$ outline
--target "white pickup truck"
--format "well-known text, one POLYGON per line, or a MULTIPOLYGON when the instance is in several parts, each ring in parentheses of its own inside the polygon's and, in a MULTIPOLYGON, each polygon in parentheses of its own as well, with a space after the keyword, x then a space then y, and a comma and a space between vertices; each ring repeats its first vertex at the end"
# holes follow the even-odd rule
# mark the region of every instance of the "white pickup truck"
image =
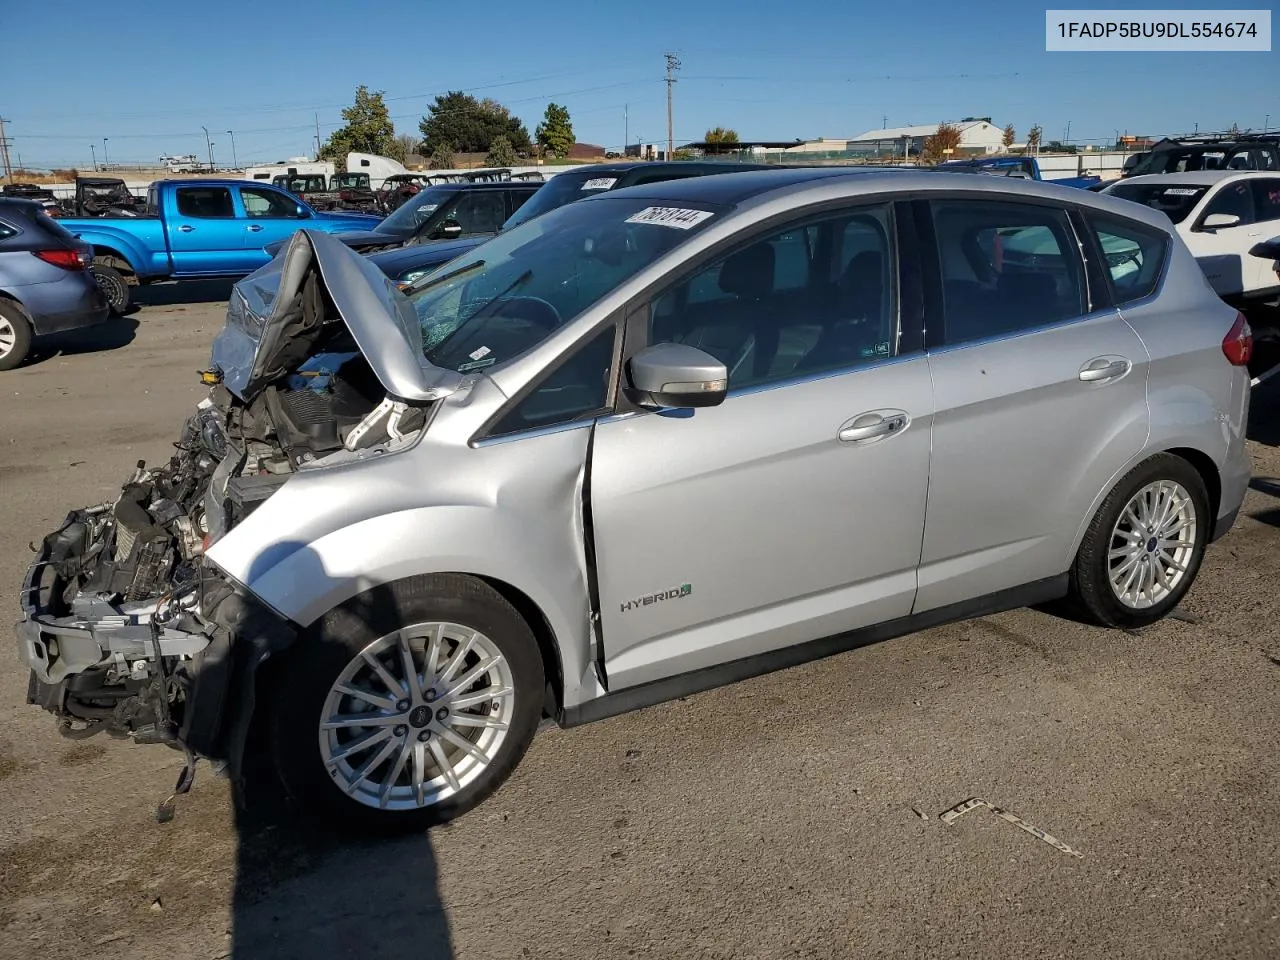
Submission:
POLYGON ((1280 297, 1280 280, 1271 261, 1249 253, 1257 245, 1280 235, 1280 172, 1197 171, 1184 173, 1129 177, 1109 185, 1102 192, 1159 209, 1171 219, 1220 297, 1236 306, 1280 297))

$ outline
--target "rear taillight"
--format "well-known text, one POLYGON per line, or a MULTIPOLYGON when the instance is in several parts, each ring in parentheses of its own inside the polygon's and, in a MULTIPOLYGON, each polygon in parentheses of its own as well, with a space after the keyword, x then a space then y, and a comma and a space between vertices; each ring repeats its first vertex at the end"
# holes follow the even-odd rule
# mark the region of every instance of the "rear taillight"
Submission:
POLYGON ((1237 317, 1229 331, 1222 341, 1222 350, 1225 356, 1233 366, 1246 366, 1252 355, 1253 344, 1252 331, 1244 315, 1238 312, 1237 317))
POLYGON ((92 259, 91 252, 83 250, 58 248, 54 249, 32 251, 35 256, 47 263, 68 270, 82 270, 87 268, 92 259))

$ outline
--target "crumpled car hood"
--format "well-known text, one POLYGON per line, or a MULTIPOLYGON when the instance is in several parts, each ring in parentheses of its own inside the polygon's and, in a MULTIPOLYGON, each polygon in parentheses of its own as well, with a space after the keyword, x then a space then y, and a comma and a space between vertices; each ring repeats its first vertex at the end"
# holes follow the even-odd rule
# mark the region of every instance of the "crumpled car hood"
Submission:
POLYGON ((399 293, 390 279, 364 257, 327 233, 305 229, 295 232, 285 252, 234 285, 225 324, 213 341, 211 363, 221 374, 223 386, 246 403, 264 388, 288 342, 288 327, 297 320, 298 298, 308 275, 315 270, 373 372, 390 397, 412 404, 427 404, 455 392, 464 376, 432 365, 424 358, 419 322, 410 302, 399 293))

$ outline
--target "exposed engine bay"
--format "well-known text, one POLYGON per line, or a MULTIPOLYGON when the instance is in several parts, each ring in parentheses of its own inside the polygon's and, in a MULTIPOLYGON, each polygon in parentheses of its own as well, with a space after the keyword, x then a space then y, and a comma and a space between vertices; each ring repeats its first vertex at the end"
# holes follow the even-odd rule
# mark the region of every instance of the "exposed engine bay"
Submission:
POLYGON ((19 652, 32 669, 28 700, 54 712, 64 735, 77 738, 100 732, 170 745, 187 752, 189 773, 196 755, 237 762, 235 739, 242 736, 252 705, 252 674, 258 663, 292 641, 293 627, 227 580, 205 557, 206 550, 298 472, 392 451, 413 443, 426 425, 431 406, 391 400, 328 291, 318 263, 311 262, 288 301, 268 313, 256 311, 238 284, 209 369, 200 375, 211 391, 184 424, 168 462, 150 467, 140 461, 114 501, 72 511, 61 526, 42 540, 20 595, 25 617, 18 625, 19 652), (253 655, 231 656, 232 643, 253 655))

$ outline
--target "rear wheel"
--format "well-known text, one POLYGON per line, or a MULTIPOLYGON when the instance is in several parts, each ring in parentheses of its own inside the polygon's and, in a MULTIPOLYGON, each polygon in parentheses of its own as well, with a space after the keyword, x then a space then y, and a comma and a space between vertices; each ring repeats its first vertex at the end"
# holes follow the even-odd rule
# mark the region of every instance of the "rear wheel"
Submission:
POLYGON ((32 328, 24 310, 14 302, 0 299, 0 370, 8 370, 18 366, 26 357, 30 349, 32 338, 32 328))
POLYGON ((1103 625, 1127 628, 1144 627, 1163 618, 1177 605, 1193 583, 1202 560, 1212 519, 1206 487, 1199 473, 1188 462, 1172 454, 1159 454, 1138 465, 1115 486, 1098 510, 1085 535, 1071 573, 1072 599, 1091 620, 1103 625))
POLYGON ((490 586, 470 576, 438 575, 403 581, 374 590, 328 614, 282 667, 271 723, 275 761, 286 790, 296 800, 336 822, 381 833, 420 830, 463 814, 497 790, 523 756, 541 717, 544 686, 542 663, 535 638, 520 614, 490 586))
POLYGON ((130 302, 130 293, 128 283, 121 273, 102 258, 96 258, 90 267, 90 272, 95 281, 106 297, 111 311, 114 315, 121 315, 128 309, 130 302))

